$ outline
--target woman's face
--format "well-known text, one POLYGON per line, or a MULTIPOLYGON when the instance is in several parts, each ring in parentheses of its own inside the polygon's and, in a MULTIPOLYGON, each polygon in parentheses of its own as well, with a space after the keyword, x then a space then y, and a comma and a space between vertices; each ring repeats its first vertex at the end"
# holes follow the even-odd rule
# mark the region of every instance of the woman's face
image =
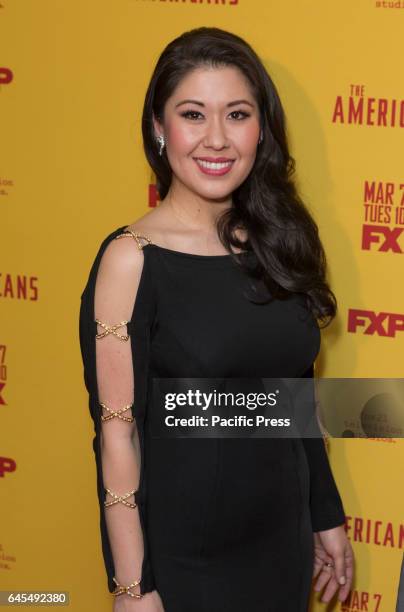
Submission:
POLYGON ((243 74, 236 67, 223 67, 221 68, 199 68, 194 70, 183 79, 165 105, 163 126, 154 121, 155 134, 164 134, 167 157, 173 173, 173 181, 178 181, 193 192, 208 199, 220 199, 228 197, 247 177, 255 161, 260 129, 259 109, 243 74))

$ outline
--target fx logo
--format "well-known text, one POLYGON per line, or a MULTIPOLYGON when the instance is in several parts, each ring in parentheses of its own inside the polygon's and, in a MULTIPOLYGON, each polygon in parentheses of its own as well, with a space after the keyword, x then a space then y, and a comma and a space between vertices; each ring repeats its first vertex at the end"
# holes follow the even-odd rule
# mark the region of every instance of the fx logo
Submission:
POLYGON ((378 251, 386 252, 391 251, 397 253, 404 253, 397 240, 403 232, 404 228, 398 227, 391 228, 386 226, 368 225, 364 225, 362 233, 362 250, 371 250, 372 243, 380 244, 378 251))
POLYGON ((347 332, 356 333, 359 328, 364 328, 363 334, 372 335, 376 334, 380 336, 389 337, 395 337, 397 331, 404 331, 404 314, 383 312, 377 313, 369 310, 353 309, 349 309, 348 314, 348 323, 347 332))
POLYGON ((16 469, 16 462, 11 458, 5 457, 1 457, 0 455, 0 478, 5 476, 6 473, 10 473, 15 471, 16 469))
MULTIPOLYGON (((7 383, 1 382, 0 383, 0 405, 7 405, 5 400, 3 396, 2 395, 3 389, 4 391, 5 385, 7 383)), ((1 368, 0 370, 1 372, 1 368)))
POLYGON ((160 202, 160 197, 156 184, 149 184, 149 204, 148 202, 149 207, 157 207, 159 200, 160 202))
POLYGON ((0 67, 0 85, 9 84, 13 79, 13 75, 12 71, 8 68, 4 67, 0 67))

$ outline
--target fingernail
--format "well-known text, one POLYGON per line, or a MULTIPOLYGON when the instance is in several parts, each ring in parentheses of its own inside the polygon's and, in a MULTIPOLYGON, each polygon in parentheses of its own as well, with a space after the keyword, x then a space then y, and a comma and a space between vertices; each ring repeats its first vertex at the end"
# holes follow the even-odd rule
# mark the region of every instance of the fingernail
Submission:
POLYGON ((339 583, 343 585, 346 583, 346 579, 345 576, 342 576, 341 578, 340 576, 339 583))

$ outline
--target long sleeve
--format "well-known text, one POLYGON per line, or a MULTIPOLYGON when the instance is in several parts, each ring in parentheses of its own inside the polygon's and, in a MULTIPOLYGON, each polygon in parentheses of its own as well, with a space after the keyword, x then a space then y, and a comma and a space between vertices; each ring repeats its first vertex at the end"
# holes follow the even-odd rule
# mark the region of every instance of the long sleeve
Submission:
MULTIPOLYGON (((317 419, 314 419, 318 437, 301 437, 308 462, 310 473, 310 508, 313 532, 316 532, 330 529, 345 523, 345 513, 342 501, 331 469, 325 444, 317 419)), ((316 407, 314 388, 314 384, 310 387, 311 399, 311 404, 315 413, 316 407)), ((313 378, 314 374, 314 363, 303 377, 313 378)))
POLYGON ((154 580, 148 553, 144 506, 145 494, 143 478, 143 441, 149 324, 147 313, 147 295, 137 295, 144 282, 145 259, 132 240, 115 240, 119 233, 113 232, 103 242, 92 267, 89 279, 81 298, 80 319, 80 342, 84 367, 85 384, 89 393, 89 407, 95 430, 93 445, 97 470, 97 488, 100 512, 100 525, 103 555, 110 593, 118 587, 114 579, 125 586, 140 580, 139 584, 131 589, 132 593, 143 594, 154 589, 154 580), (133 357, 134 347, 137 347, 136 368, 133 357), (135 328, 139 343, 135 342, 135 328))

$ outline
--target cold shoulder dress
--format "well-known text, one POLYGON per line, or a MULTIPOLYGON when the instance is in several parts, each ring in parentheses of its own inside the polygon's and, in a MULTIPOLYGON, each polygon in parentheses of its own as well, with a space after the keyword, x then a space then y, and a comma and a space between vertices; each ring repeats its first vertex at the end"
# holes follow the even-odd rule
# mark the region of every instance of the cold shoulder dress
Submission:
POLYGON ((100 411, 95 360, 96 314, 94 310, 94 289, 100 260, 109 242, 119 238, 133 240, 133 248, 141 248, 144 257, 142 270, 131 318, 118 332, 128 334, 133 359, 134 397, 133 412, 140 441, 141 457, 139 487, 135 494, 144 542, 140 593, 158 590, 166 612, 305 612, 308 606, 314 560, 313 533, 345 524, 345 512, 329 463, 324 440, 317 438, 156 438, 150 435, 151 409, 150 397, 153 378, 188 377, 312 377, 314 361, 320 348, 320 329, 298 295, 264 304, 255 304, 244 297, 248 277, 229 255, 198 255, 164 248, 122 226, 111 232, 100 244, 81 298, 79 331, 85 383, 89 396, 89 407, 95 430, 93 445, 96 463, 102 549, 109 592, 114 590, 114 566, 105 521, 105 496, 100 453, 100 411))

